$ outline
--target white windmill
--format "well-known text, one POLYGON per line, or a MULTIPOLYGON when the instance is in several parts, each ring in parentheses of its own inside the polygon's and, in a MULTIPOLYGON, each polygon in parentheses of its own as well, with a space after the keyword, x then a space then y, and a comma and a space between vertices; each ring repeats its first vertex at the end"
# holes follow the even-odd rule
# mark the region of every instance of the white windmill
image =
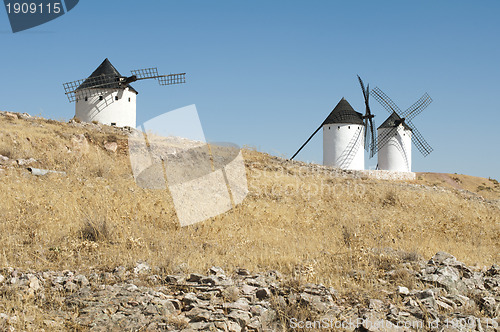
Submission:
POLYGON ((429 145, 411 121, 414 117, 422 112, 432 101, 429 95, 426 93, 415 103, 403 112, 399 108, 390 98, 377 87, 372 92, 375 98, 390 114, 389 118, 378 128, 378 143, 377 147, 378 157, 378 169, 383 170, 406 172, 411 172, 411 141, 425 157, 433 151, 432 147, 429 145))
POLYGON ((323 165, 332 166, 344 169, 360 170, 364 169, 364 151, 363 147, 364 137, 364 130, 363 115, 355 111, 349 103, 343 97, 323 123, 323 165))
POLYGON ((370 110, 368 101, 369 97, 369 87, 365 87, 359 75, 358 78, 363 92, 366 108, 365 115, 355 111, 346 99, 342 98, 326 119, 291 158, 292 160, 322 127, 323 131, 323 164, 336 167, 343 169, 358 170, 364 170, 364 151, 363 146, 366 150, 370 149, 370 155, 373 157, 376 145, 375 141, 373 116, 370 110))
POLYGON ((107 58, 101 64, 88 78, 63 84, 67 96, 70 102, 75 102, 75 118, 85 122, 97 121, 99 123, 121 127, 127 126, 132 127, 136 127, 136 97, 138 92, 129 84, 136 81, 147 79, 156 79, 160 85, 168 85, 185 83, 185 73, 165 75, 159 75, 157 68, 149 68, 131 71, 133 76, 126 77, 120 74, 107 58))

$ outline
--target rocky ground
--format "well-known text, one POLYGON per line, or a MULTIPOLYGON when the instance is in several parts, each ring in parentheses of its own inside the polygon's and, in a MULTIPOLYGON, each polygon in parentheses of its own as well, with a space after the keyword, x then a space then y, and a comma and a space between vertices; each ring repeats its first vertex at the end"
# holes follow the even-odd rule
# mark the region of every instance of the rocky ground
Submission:
MULTIPOLYGON (((439 252, 427 262, 416 261, 403 269, 389 270, 379 282, 387 287, 373 298, 356 298, 319 284, 303 283, 285 278, 279 272, 253 273, 242 268, 230 274, 217 267, 211 268, 206 275, 194 274, 162 275, 160 271, 142 263, 130 270, 117 266, 113 271, 82 274, 73 271, 47 272, 20 271, 12 268, 2 270, 0 277, 0 294, 4 300, 32 303, 44 312, 42 321, 17 310, 0 313, 0 329, 8 331, 23 330, 80 330, 103 331, 115 330, 134 331, 145 330, 184 331, 271 331, 294 330, 401 331, 499 331, 500 297, 500 267, 495 265, 488 269, 478 270, 466 266, 447 253, 439 252), (394 282, 394 275, 403 273, 416 280, 415 289, 409 289, 394 282)), ((353 278, 362 278, 362 271, 353 272, 353 278)))

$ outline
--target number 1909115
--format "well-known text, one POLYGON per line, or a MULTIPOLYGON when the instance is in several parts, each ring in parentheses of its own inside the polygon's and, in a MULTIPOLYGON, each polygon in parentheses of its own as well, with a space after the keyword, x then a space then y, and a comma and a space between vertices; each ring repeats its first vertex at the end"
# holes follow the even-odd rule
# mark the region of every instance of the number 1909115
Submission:
POLYGON ((42 13, 51 14, 59 14, 62 10, 60 2, 48 3, 47 4, 31 2, 29 3, 23 2, 25 3, 19 3, 7 3, 6 6, 8 14, 14 13, 15 14, 44 14, 42 13))

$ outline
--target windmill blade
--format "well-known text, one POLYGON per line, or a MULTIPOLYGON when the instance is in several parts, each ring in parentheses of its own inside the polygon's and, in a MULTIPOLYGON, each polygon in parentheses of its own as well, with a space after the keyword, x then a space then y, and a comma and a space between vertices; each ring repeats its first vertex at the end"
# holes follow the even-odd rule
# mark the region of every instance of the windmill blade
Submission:
POLYGON ((425 157, 430 154, 433 150, 433 149, 427 142, 423 137, 422 135, 415 126, 411 121, 406 121, 406 123, 412 130, 412 140, 415 145, 417 148, 422 154, 425 157))
POLYGON ((298 150, 290 159, 291 160, 295 159, 294 158, 305 146, 314 136, 323 126, 323 122, 314 132, 305 142, 298 150))
POLYGON ((155 67, 151 68, 147 68, 143 69, 131 70, 132 75, 136 76, 138 80, 139 79, 143 79, 156 78, 160 76, 158 73, 158 69, 155 67))
POLYGON ((136 78, 136 80, 152 79, 156 79, 160 85, 169 85, 185 83, 185 73, 172 74, 166 75, 159 75, 156 67, 151 68, 147 68, 143 69, 133 70, 131 72, 136 78))
POLYGON ((372 94, 377 101, 390 113, 396 112, 398 115, 401 114, 401 111, 397 105, 381 90, 377 87, 376 88, 372 90, 372 94))
POLYGON ((413 119, 415 116, 419 114, 433 101, 431 97, 426 93, 421 97, 421 98, 406 110, 405 111, 401 116, 409 120, 413 119))
POLYGON ((392 127, 392 128, 382 135, 382 137, 379 137, 377 145, 375 150, 378 152, 385 146, 388 142, 397 132, 397 127, 392 127))
POLYGON ((70 102, 74 102, 76 99, 75 90, 86 80, 78 80, 71 82, 63 83, 63 87, 65 91, 65 93, 69 101, 70 102))
POLYGON ((377 138, 374 132, 375 125, 375 121, 371 118, 369 119, 370 125, 370 131, 371 139, 369 153, 370 151, 370 158, 371 158, 376 154, 377 142, 377 138))
POLYGON ((364 120, 364 126, 365 130, 364 135, 364 146, 366 151, 369 151, 370 146, 369 145, 371 138, 371 132, 369 129, 369 123, 368 125, 369 120, 370 119, 366 118, 364 120))
POLYGON ((186 82, 185 77, 186 73, 181 73, 177 74, 172 74, 159 76, 158 79, 160 85, 169 85, 185 83, 186 82))
POLYGON ((367 96, 365 91, 364 84, 362 80, 358 74, 357 76, 362 89, 365 101, 366 103, 367 99, 367 96))
POLYGON ((99 75, 101 76, 91 77, 87 78, 65 83, 63 85, 65 92, 70 102, 76 101, 77 94, 83 96, 83 97, 92 95, 102 93, 104 89, 119 89, 123 83, 122 78, 118 77, 114 75, 99 75))
POLYGON ((367 152, 370 152, 370 159, 375 154, 374 150, 376 145, 376 137, 374 127, 375 129, 375 122, 372 117, 366 117, 364 121, 365 135, 365 141, 364 145, 367 152))
POLYGON ((365 103, 365 115, 364 119, 365 135, 365 150, 370 151, 370 155, 373 156, 375 147, 375 139, 373 123, 371 111, 369 105, 369 94, 370 96, 369 84, 365 87, 363 82, 359 75, 357 75, 363 94, 365 103))

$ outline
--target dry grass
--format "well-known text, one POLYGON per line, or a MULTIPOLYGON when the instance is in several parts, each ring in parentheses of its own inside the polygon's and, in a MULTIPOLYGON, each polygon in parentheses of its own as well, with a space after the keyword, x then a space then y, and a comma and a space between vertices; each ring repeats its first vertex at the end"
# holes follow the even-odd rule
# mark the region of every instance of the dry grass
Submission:
POLYGON ((420 256, 428 258, 440 250, 448 251, 467 264, 489 265, 500 261, 500 211, 498 205, 467 197, 457 192, 436 190, 399 182, 338 178, 317 168, 284 161, 252 150, 244 150, 250 193, 242 204, 222 215, 192 226, 179 228, 169 191, 140 189, 134 182, 127 157, 126 138, 115 128, 103 127, 100 132, 56 122, 15 120, 7 121, 0 117, 0 154, 5 151, 14 158, 36 158, 38 167, 65 171, 67 176, 52 174, 41 177, 32 176, 25 168, 10 168, 0 173, 0 244, 0 265, 26 269, 74 269, 83 271, 95 268, 110 269, 118 265, 131 267, 140 259, 160 268, 167 273, 176 271, 203 272, 214 264, 232 272, 237 266, 257 271, 276 269, 287 275, 302 276, 304 281, 321 282, 346 292, 373 292, 376 288, 376 281, 384 272, 394 269, 399 271, 394 278, 402 283, 410 282, 400 264, 410 264, 420 256), (104 141, 115 141, 119 143, 118 153, 109 153, 103 147, 104 141), (75 145, 73 137, 83 133, 89 142, 88 147, 75 145), (383 248, 394 248, 399 254, 395 256, 383 248))
POLYGON ((474 192, 487 199, 496 200, 500 200, 500 184, 496 179, 488 178, 488 179, 459 174, 433 173, 418 173, 418 175, 421 180, 420 182, 428 185, 435 185, 451 189, 464 190, 474 192))

